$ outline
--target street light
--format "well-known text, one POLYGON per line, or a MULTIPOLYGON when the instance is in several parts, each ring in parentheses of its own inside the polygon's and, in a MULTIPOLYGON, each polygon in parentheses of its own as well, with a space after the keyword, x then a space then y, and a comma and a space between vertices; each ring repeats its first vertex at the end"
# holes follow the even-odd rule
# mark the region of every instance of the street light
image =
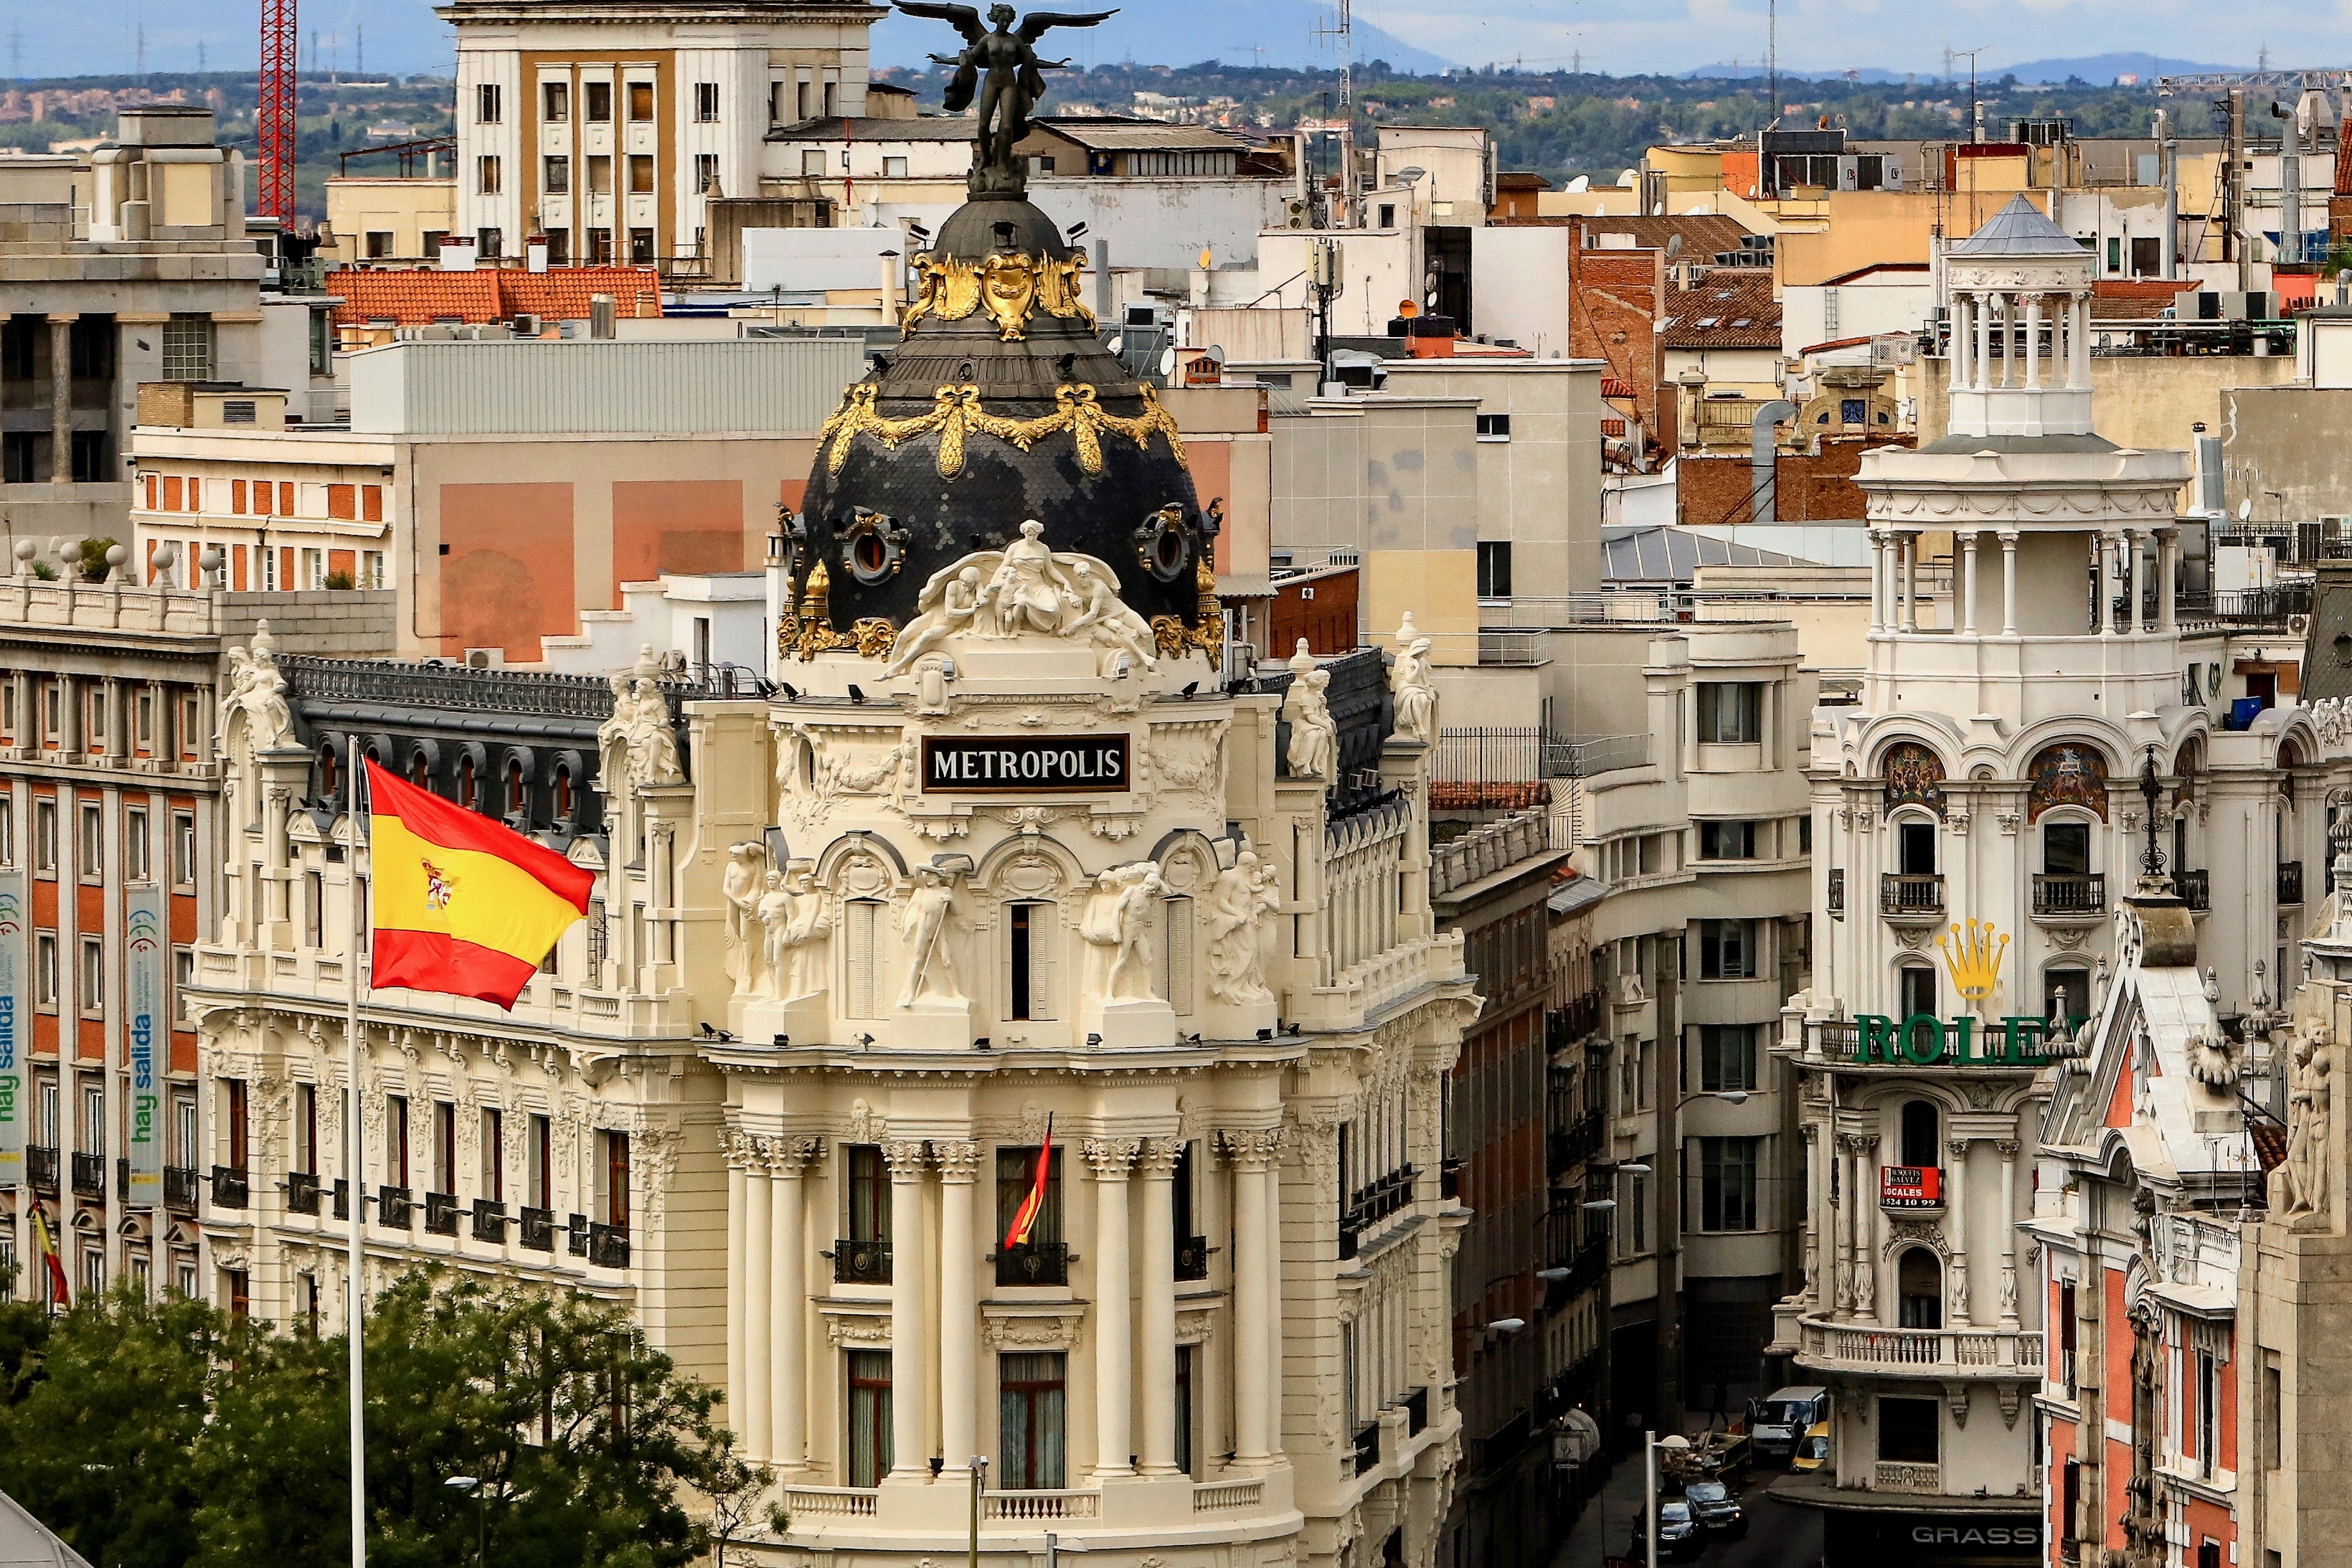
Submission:
POLYGON ((1657 1451, 1662 1448, 1685 1450, 1690 1447, 1688 1439, 1679 1434, 1670 1434, 1661 1439, 1652 1431, 1644 1431, 1644 1482, 1645 1489, 1643 1531, 1647 1568, 1657 1568, 1659 1543, 1657 1451))
POLYGON ((469 1492, 476 1497, 478 1503, 478 1561, 482 1568, 487 1568, 487 1492, 482 1479, 471 1476, 459 1475, 447 1478, 444 1485, 461 1494, 469 1492))

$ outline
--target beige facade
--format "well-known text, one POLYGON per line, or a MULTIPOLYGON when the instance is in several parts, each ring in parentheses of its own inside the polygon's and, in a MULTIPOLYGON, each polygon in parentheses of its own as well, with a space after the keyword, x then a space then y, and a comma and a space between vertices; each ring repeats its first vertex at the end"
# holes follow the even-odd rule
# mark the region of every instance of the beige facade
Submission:
POLYGON ((436 237, 446 237, 456 229, 455 178, 345 174, 326 181, 326 226, 331 238, 318 252, 335 266, 372 263, 397 266, 436 266, 440 260, 436 237))

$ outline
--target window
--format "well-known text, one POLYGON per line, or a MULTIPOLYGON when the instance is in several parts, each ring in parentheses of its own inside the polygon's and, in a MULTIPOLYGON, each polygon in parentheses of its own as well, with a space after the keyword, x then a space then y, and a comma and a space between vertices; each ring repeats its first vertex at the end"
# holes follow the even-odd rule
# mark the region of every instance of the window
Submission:
POLYGON ((1754 921, 1705 920, 1699 922, 1700 958, 1699 973, 1702 980, 1752 979, 1758 973, 1754 921))
MULTIPOLYGON (((1000 1147, 996 1152, 996 1234, 1001 1237, 1007 1233, 1034 1179, 1038 1151, 1033 1147, 1000 1147)), ((1032 1232, 1032 1244, 1053 1244, 1062 1242, 1062 1189, 1064 1164, 1059 1145, 1052 1149, 1044 1202, 1032 1232)))
POLYGON ((456 1190, 456 1108, 453 1102, 435 1101, 434 1108, 432 1191, 453 1194, 456 1190))
POLYGON ((1058 1489, 1066 1485, 1064 1435, 1066 1400, 1065 1357, 1062 1352, 1003 1353, 999 1356, 1001 1487, 1008 1490, 1058 1489))
POLYGON ((2072 1026, 2079 1027, 2080 1022, 2087 1016, 2090 973, 2082 967, 2053 967, 2044 974, 2044 1000, 2042 1016, 2048 1018, 2063 1016, 2072 1026))
POLYGON ((1705 860, 1745 859, 1756 858, 1756 824, 1752 822, 1703 822, 1699 824, 1699 857, 1705 860))
POLYGON ((1939 1330, 1942 1326, 1941 1265, 1936 1255, 1926 1247, 1911 1247, 1901 1255, 1897 1268, 1898 1326, 1906 1329, 1939 1330))
POLYGON ((1197 1478, 1193 1440, 1194 1413, 1194 1372, 1195 1346, 1181 1345, 1176 1350, 1175 1384, 1175 1462, 1180 1472, 1197 1478))
POLYGON ((1377 226, 1385 229, 1396 227, 1396 208, 1395 204, 1379 204, 1377 226))
POLYGON ((909 169, 908 157, 904 155, 885 155, 882 161, 882 174, 885 179, 903 179, 908 177, 909 169))
POLYGON ((165 321, 163 331, 163 373, 164 381, 208 381, 215 379, 215 323, 207 314, 175 313, 165 321))
POLYGON ((2088 824, 2077 822, 2051 822, 2042 827, 2043 869, 2047 875, 2081 876, 2090 873, 2090 828, 2088 824))
POLYGON ((881 1149, 874 1145, 851 1145, 846 1150, 847 1181, 847 1240, 886 1243, 892 1237, 889 1182, 881 1149))
POLYGON ((35 959, 37 1004, 42 1007, 54 1010, 58 1005, 59 986, 58 940, 55 932, 47 931, 37 933, 35 959))
MULTIPOLYGON (((59 1143, 61 1121, 60 1091, 55 1069, 37 1069, 35 1122, 32 1131, 34 1142, 42 1148, 55 1149, 59 1143)), ((223 1081, 230 1095, 233 1109, 240 1102, 244 1085, 238 1080, 227 1079, 223 1081)))
POLYGON ((36 866, 39 871, 53 874, 58 870, 58 815, 56 802, 49 798, 37 798, 35 803, 36 866))
POLYGON ((1939 1165, 1939 1119, 1937 1110, 1932 1102, 1914 1099, 1905 1103, 1900 1114, 1899 1162, 1902 1165, 1927 1168, 1939 1165))
POLYGON ((1898 973, 1898 1016, 1903 1019, 1908 1019, 1923 1013, 1934 1016, 1939 1013, 1938 988, 1936 971, 1927 964, 1906 965, 1898 973))
POLYGON ((1761 1140, 1754 1137, 1703 1137, 1697 1140, 1700 1146, 1701 1203, 1700 1229, 1707 1231, 1746 1231, 1757 1228, 1757 1175, 1758 1152, 1761 1140))
POLYGON ((106 1101, 103 1081, 98 1075, 85 1075, 81 1080, 80 1112, 77 1142, 79 1152, 100 1158, 106 1153, 106 1101))
POLYGON ((654 119, 654 86, 651 82, 633 81, 627 85, 628 120, 633 122, 648 122, 654 119))
POLYGON ((550 155, 543 159, 543 189, 548 195, 565 195, 571 192, 571 160, 568 156, 550 155))
POLYGON ((699 122, 716 122, 719 118, 719 88, 717 82, 698 82, 695 85, 696 105, 695 120, 699 122))
POLYGON ((1008 1020, 1048 1020, 1054 1017, 1053 963, 1055 906, 1049 902, 1013 903, 1008 910, 1008 1020))
POLYGON ((1697 688, 1697 739, 1700 743, 1745 744, 1760 742, 1761 682, 1700 682, 1697 688))
POLYGON ((14 797, 0 786, 0 864, 13 867, 18 862, 15 829, 14 797))
POLYGON ((313 950, 320 949, 323 941, 324 911, 323 873, 312 868, 303 873, 304 946, 313 950))
POLYGON ((1752 1091, 1758 1088, 1756 1064, 1756 1026, 1746 1025, 1700 1025, 1701 1089, 1706 1092, 1752 1091))
POLYGON ((1509 598, 1512 595, 1511 542, 1481 541, 1476 545, 1476 593, 1480 599, 1509 598))
POLYGON ((627 1132, 607 1130, 599 1133, 600 1153, 598 1194, 605 1224, 617 1231, 627 1232, 630 1221, 630 1145, 627 1132))
POLYGON ((1897 862, 1901 874, 1917 876, 1933 875, 1937 869, 1937 844, 1935 825, 1927 822, 1906 821, 1898 825, 1897 862))
POLYGON ((891 1357, 888 1352, 852 1351, 846 1354, 847 1393, 847 1482, 855 1488, 875 1488, 892 1467, 891 1357))
POLYGON ((483 83, 477 86, 477 123, 487 124, 499 123, 502 118, 502 87, 495 83, 483 83))
POLYGON ((1930 1399, 1882 1397, 1878 1401, 1878 1459, 1893 1462, 1936 1464, 1939 1458, 1939 1416, 1937 1401, 1930 1399))
POLYGON ((654 230, 649 227, 635 227, 629 230, 629 258, 631 265, 650 266, 655 262, 654 230))
POLYGON ((197 858, 195 820, 193 812, 174 811, 173 817, 173 882, 183 887, 193 886, 195 880, 197 858))
POLYGON ((562 123, 569 121, 571 98, 569 83, 561 81, 549 81, 542 84, 542 119, 549 123, 562 123))
POLYGON ((634 195, 653 193, 655 189, 654 159, 647 154, 631 154, 628 159, 629 192, 634 195))
POLYGON ((389 1184, 405 1189, 411 1185, 411 1171, 408 1102, 405 1097, 387 1097, 385 1158, 385 1174, 389 1184))
POLYGON ((551 1120, 548 1115, 531 1114, 529 1125, 526 1181, 531 1206, 551 1210, 554 1207, 551 1136, 551 1120))
MULTIPOLYGON (((497 260, 502 257, 502 230, 497 226, 478 228, 476 253, 478 260, 497 260)), ((287 510, 291 510, 290 505, 287 510)))
POLYGON ((588 157, 587 167, 589 194, 593 196, 609 195, 612 192, 613 161, 610 156, 598 154, 588 157))
POLYGON ((719 160, 716 153, 698 153, 694 160, 694 189, 697 195, 709 195, 717 193, 719 184, 719 160))
POLYGON ((498 1203, 504 1202, 504 1159, 502 1135, 503 1115, 500 1110, 485 1107, 480 1113, 479 1179, 478 1195, 498 1203))
POLYGON ((123 844, 123 877, 126 881, 142 882, 151 879, 148 813, 142 806, 127 809, 123 844))
POLYGON ((320 1171, 317 1117, 317 1088, 311 1083, 298 1083, 295 1088, 294 1160, 293 1170, 316 1176, 320 1171))
POLYGON ((612 120, 612 84, 604 81, 591 81, 583 84, 584 117, 590 123, 606 123, 612 120))
POLYGON ((1511 435, 1511 416, 1508 413, 1497 414, 1482 413, 1475 416, 1475 436, 1481 440, 1508 441, 1511 435))
POLYGON ((71 432, 70 455, 72 482, 79 483, 107 482, 117 479, 110 460, 110 445, 108 432, 101 430, 79 430, 71 432))
POLYGON ((478 193, 486 195, 500 194, 501 186, 501 159, 497 155, 482 155, 478 158, 478 193))
POLYGON ((84 936, 80 942, 80 962, 78 999, 80 1011, 84 1016, 95 1016, 102 1015, 104 972, 102 940, 95 936, 84 936))
POLYGON ((824 151, 819 149, 804 149, 802 157, 803 177, 819 178, 826 174, 826 156, 824 151))

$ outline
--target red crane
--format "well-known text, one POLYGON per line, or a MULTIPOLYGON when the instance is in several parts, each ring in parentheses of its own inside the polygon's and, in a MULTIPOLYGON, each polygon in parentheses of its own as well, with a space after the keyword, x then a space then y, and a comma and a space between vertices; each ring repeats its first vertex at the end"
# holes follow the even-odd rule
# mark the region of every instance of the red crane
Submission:
POLYGON ((260 69, 257 121, 259 169, 256 212, 259 216, 273 217, 290 229, 295 218, 295 184, 297 78, 297 0, 261 0, 260 69))

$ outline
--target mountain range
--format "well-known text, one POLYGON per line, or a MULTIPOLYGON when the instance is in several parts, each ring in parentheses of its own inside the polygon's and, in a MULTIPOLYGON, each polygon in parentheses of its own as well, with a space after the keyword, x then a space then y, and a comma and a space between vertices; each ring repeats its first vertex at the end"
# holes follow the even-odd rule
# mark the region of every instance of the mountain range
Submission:
MULTIPOLYGON (((2137 76, 2142 85, 2150 85, 2158 75, 2243 70, 2246 67, 2199 62, 2139 53, 2112 52, 2094 56, 2036 59, 2004 65, 1979 65, 1979 83, 2012 77, 2023 84, 2061 84, 2070 79, 2105 86, 2124 75, 2137 76)), ((1763 78, 1765 71, 1752 60, 1734 64, 1717 63, 1682 73, 1685 79, 1724 78, 1744 79, 1763 78)), ((1937 80, 1927 73, 1905 73, 1867 67, 1857 73, 1863 82, 1881 85, 1937 80)), ((1782 70, 1783 79, 1828 81, 1842 78, 1843 71, 1782 70)), ((1957 72, 1955 80, 1966 83, 1965 70, 1957 72)))
MULTIPOLYGON (((1228 64, 1330 70, 1339 63, 1335 40, 1323 33, 1337 19, 1333 7, 1308 0, 1209 0, 1180 7, 1148 4, 1130 4, 1093 29, 1051 31, 1040 47, 1081 67, 1126 62, 1181 66, 1214 59, 1228 64)), ((930 53, 950 53, 956 36, 945 25, 894 14, 872 28, 873 58, 877 66, 921 66, 930 53)), ((1360 63, 1384 59, 1394 70, 1435 75, 1453 63, 1359 19, 1353 25, 1355 58, 1360 63)))

